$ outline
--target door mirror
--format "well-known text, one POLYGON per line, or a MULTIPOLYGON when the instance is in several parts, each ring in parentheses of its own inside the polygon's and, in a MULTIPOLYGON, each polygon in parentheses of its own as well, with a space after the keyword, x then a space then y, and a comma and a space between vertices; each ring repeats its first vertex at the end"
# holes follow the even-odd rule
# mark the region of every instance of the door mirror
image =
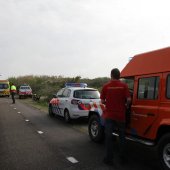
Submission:
POLYGON ((57 95, 55 94, 53 94, 53 98, 57 98, 57 95))

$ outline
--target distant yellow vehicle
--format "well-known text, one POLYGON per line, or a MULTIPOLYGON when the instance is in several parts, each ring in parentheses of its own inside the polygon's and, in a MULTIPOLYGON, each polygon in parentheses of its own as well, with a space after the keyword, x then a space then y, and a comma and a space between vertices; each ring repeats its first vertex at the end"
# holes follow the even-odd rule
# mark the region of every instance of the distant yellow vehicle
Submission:
POLYGON ((0 80, 0 96, 10 96, 10 88, 9 81, 7 80, 0 80))

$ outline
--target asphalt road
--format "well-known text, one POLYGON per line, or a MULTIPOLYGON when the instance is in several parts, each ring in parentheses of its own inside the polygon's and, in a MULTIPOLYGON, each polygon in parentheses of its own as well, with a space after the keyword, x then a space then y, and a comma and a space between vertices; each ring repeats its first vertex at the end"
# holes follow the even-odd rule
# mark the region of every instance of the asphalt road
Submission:
POLYGON ((117 161, 118 149, 117 144, 115 144, 115 165, 110 167, 106 166, 102 162, 104 150, 104 144, 98 144, 91 142, 85 129, 87 125, 87 121, 74 121, 70 124, 66 124, 62 119, 57 117, 53 118, 50 118, 47 113, 41 111, 25 104, 20 100, 16 100, 16 104, 11 104, 12 100, 9 98, 0 98, 0 170, 110 170, 108 169, 117 170, 158 170, 160 169, 154 148, 149 148, 139 144, 128 142, 127 149, 128 162, 126 165, 122 165, 117 161))

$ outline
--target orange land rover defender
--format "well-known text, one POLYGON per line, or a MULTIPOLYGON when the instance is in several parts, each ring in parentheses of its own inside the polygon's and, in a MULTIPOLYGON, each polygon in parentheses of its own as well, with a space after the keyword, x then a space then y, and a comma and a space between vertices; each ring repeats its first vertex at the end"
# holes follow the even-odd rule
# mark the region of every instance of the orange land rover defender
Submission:
MULTIPOLYGON (((130 113, 129 124, 127 127, 127 138, 144 144, 150 146, 156 146, 162 167, 164 170, 170 169, 170 47, 166 48, 141 54, 134 56, 121 72, 121 79, 127 83, 132 95, 132 101, 130 113)), ((104 121, 101 116, 102 114, 102 109, 97 108, 90 110, 89 115, 89 124, 88 128, 90 137, 93 141, 98 142, 102 140, 104 136, 104 121)), ((114 135, 118 135, 115 132, 114 135)))

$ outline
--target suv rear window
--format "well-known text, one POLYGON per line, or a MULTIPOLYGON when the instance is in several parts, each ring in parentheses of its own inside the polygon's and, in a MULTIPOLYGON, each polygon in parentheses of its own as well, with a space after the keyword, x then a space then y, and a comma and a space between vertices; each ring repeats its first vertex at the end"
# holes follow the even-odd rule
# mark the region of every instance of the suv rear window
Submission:
POLYGON ((8 89, 9 87, 9 85, 7 84, 0 84, 0 89, 8 89))
POLYGON ((100 95, 98 91, 96 90, 77 90, 73 92, 75 93, 74 94, 73 97, 83 99, 99 99, 100 97, 100 95))
POLYGON ((20 89, 32 89, 28 86, 21 86, 20 89))

